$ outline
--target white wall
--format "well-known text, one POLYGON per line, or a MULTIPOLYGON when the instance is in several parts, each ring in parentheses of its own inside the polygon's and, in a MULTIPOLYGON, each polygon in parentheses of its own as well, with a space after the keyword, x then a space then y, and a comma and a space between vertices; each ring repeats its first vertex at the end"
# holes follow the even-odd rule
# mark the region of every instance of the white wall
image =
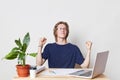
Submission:
MULTIPOLYGON (((111 51, 110 52, 110 53, 105 73, 111 80, 120 80, 119 73, 120 75, 120 69, 119 71, 120 63, 119 65, 120 57, 119 59, 120 53, 119 49, 120 47, 120 36, 119 38, 120 30, 120 1, 118 0, 0 0, 0 59, 6 55, 9 51, 15 44, 14 45, 14 40, 20 38, 18 37, 24 38, 22 37, 26 32, 30 32, 31 38, 31 42, 29 47, 28 52, 37 52, 37 49, 39 38, 44 36, 48 39, 47 43, 52 42, 54 42, 54 37, 52 32, 54 24, 60 20, 68 22, 70 26, 70 30, 69 41, 78 45, 83 53, 84 56, 85 54, 85 41, 90 40, 93 42, 92 54, 91 57, 92 57, 91 62, 92 63, 94 62, 94 58, 97 52, 107 50, 111 51)), ((9 80, 13 78, 13 77, 16 73, 15 65, 17 64, 17 60, 12 61, 2 60, 0 62, 0 80, 9 80)), ((35 59, 28 56, 27 61, 27 62, 33 65, 35 64, 35 59)))

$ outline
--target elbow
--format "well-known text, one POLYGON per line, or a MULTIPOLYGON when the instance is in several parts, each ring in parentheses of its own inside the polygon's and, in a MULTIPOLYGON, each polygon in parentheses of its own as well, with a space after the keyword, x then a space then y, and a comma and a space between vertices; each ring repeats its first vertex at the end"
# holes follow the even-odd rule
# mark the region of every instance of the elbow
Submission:
POLYGON ((81 68, 89 68, 89 64, 81 64, 81 68))

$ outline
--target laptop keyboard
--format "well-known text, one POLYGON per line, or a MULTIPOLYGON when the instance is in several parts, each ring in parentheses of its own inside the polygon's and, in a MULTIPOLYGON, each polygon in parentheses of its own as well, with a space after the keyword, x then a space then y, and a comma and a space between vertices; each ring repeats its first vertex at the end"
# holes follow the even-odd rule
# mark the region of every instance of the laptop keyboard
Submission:
POLYGON ((90 71, 86 72, 82 74, 78 75, 81 76, 87 76, 85 77, 91 76, 92 72, 93 71, 90 71))
POLYGON ((79 70, 81 71, 77 71, 69 74, 71 75, 84 76, 88 77, 91 76, 92 72, 93 71, 83 70, 79 70))

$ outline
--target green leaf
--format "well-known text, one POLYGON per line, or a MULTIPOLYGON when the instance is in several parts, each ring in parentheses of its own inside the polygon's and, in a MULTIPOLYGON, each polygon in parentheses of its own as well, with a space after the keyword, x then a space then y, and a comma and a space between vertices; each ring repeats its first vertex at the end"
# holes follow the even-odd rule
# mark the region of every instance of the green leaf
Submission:
POLYGON ((37 53, 31 53, 27 55, 30 55, 28 56, 36 57, 37 53))
POLYGON ((23 52, 26 52, 27 46, 27 44, 23 44, 22 49, 23 52))
POLYGON ((4 58, 9 60, 13 60, 13 59, 17 58, 17 57, 19 53, 19 51, 16 51, 19 49, 15 47, 15 48, 12 49, 11 52, 7 54, 4 58))
POLYGON ((23 43, 24 45, 25 43, 28 47, 30 41, 30 37, 29 32, 24 36, 23 43))
POLYGON ((15 47, 10 51, 13 52, 11 51, 16 51, 21 50, 19 48, 15 47))
POLYGON ((15 40, 16 45, 19 46, 20 50, 22 48, 22 44, 20 38, 18 39, 20 40, 15 40))

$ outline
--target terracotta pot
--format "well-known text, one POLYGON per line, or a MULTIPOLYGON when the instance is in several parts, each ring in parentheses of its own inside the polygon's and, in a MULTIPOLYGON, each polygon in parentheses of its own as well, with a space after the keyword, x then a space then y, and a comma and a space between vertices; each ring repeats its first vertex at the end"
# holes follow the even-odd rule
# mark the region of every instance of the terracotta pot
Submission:
POLYGON ((20 65, 16 65, 17 71, 18 76, 21 77, 25 77, 29 76, 29 73, 30 65, 26 65, 24 66, 20 65))

